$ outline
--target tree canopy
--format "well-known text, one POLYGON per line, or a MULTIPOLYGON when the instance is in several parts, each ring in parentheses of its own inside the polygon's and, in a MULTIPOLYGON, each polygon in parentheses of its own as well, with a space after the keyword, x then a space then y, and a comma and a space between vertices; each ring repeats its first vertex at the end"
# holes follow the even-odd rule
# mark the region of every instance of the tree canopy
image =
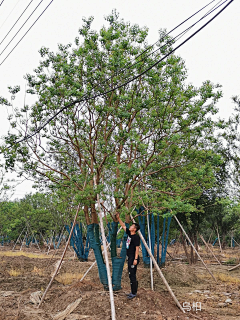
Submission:
MULTIPOLYGON (((225 132, 231 123, 221 120, 214 120, 218 111, 217 104, 222 95, 220 85, 206 80, 199 88, 187 83, 187 70, 183 59, 173 54, 147 71, 144 75, 113 91, 105 93, 151 66, 170 49, 170 45, 165 45, 169 38, 163 30, 159 33, 158 51, 154 54, 149 54, 147 40, 148 30, 121 20, 115 10, 106 19, 107 25, 96 31, 91 28, 93 18, 85 19, 74 44, 59 45, 56 54, 45 47, 40 49, 41 61, 33 74, 26 74, 28 92, 36 97, 36 102, 31 105, 19 106, 11 118, 12 131, 5 138, 5 145, 2 149, 5 157, 7 169, 17 170, 20 175, 33 178, 39 186, 46 187, 64 194, 72 194, 72 200, 83 205, 87 224, 98 222, 95 205, 96 194, 100 193, 101 199, 108 210, 129 213, 134 207, 144 205, 151 210, 179 212, 192 212, 195 207, 193 199, 200 196, 204 190, 211 188, 224 161, 222 153, 223 137, 227 142, 230 136, 225 132), (66 108, 42 130, 32 137, 20 142, 19 140, 33 133, 62 108, 66 108), (93 187, 95 176, 97 187, 93 187)), ((10 88, 11 94, 17 94, 19 87, 10 88)))

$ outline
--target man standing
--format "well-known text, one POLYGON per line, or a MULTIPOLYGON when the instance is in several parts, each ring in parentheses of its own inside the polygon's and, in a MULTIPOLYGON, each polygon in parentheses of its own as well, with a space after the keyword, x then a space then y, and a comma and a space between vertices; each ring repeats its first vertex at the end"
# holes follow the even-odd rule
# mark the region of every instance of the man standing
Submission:
POLYGON ((139 262, 139 255, 140 239, 137 233, 137 232, 140 228, 139 224, 135 223, 132 224, 129 229, 128 229, 120 218, 119 214, 116 214, 116 218, 128 236, 126 243, 128 262, 128 269, 131 287, 131 292, 128 296, 128 299, 132 299, 136 297, 137 294, 138 282, 136 279, 136 276, 137 266, 139 262))

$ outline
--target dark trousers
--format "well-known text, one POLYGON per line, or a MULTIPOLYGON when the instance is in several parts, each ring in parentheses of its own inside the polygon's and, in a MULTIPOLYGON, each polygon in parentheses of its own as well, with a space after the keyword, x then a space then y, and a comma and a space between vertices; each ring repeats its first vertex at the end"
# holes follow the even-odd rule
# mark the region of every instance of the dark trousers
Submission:
POLYGON ((131 257, 132 256, 128 257, 128 269, 130 282, 131 286, 131 290, 132 294, 136 294, 137 292, 138 283, 136 278, 137 266, 139 263, 139 257, 138 260, 137 265, 133 265, 134 260, 135 256, 131 257))

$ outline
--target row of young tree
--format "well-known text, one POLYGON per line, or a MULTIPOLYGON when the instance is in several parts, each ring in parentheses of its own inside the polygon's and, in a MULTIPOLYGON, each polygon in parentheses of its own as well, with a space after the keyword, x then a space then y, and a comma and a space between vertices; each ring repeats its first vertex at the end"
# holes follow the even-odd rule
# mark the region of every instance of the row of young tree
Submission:
MULTIPOLYGON (((217 104, 222 95, 221 85, 205 81, 199 88, 187 83, 187 70, 183 59, 173 54, 156 65, 158 60, 171 50, 169 43, 170 38, 163 29, 159 34, 158 50, 152 55, 147 43, 148 29, 133 25, 119 18, 115 11, 105 18, 109 26, 103 26, 98 32, 90 28, 94 18, 85 19, 74 44, 59 45, 56 54, 45 47, 40 49, 41 61, 33 74, 26 74, 27 93, 33 95, 35 101, 32 105, 14 106, 15 113, 9 117, 11 128, 1 149, 5 159, 5 169, 17 171, 19 176, 34 180, 40 191, 48 190, 67 200, 63 211, 67 216, 68 210, 81 204, 81 214, 93 235, 90 239, 100 269, 104 268, 100 244, 97 240, 98 230, 98 210, 96 205, 98 193, 103 206, 111 213, 114 221, 114 212, 119 212, 126 222, 130 223, 130 213, 141 206, 154 213, 177 215, 188 225, 190 233, 194 234, 204 222, 217 225, 224 235, 232 228, 238 229, 238 224, 230 224, 238 214, 238 200, 233 200, 238 194, 238 135, 237 131, 240 104, 237 97, 233 100, 236 106, 235 114, 225 120, 219 118, 217 104), (143 75, 138 77, 144 70, 149 70, 143 75), (44 128, 39 130, 45 124, 44 128)), ((12 96, 16 95, 21 88, 17 86, 9 88, 12 96)), ((1 98, 1 103, 9 106, 13 104, 5 98, 1 98)))
MULTIPOLYGON (((55 195, 51 194, 38 193, 26 195, 23 199, 11 201, 6 199, 0 203, 0 236, 12 241, 16 241, 21 232, 28 226, 31 232, 38 237, 44 239, 48 239, 54 236, 59 236, 64 229, 66 234, 65 226, 70 225, 73 220, 74 214, 74 206, 71 211, 64 204, 66 199, 61 199, 55 195)), ((198 211, 196 212, 178 215, 178 217, 193 242, 200 241, 199 234, 203 235, 206 240, 211 236, 212 243, 219 232, 222 246, 231 246, 231 236, 236 240, 236 243, 240 242, 240 204, 227 198, 223 199, 210 199, 203 195, 198 200, 196 204, 198 211)), ((180 231, 173 219, 169 233, 169 244, 171 239, 176 239, 180 242, 182 242, 180 231)), ((160 222, 160 227, 159 231, 161 236, 163 229, 163 218, 161 215, 160 222)), ((84 216, 79 215, 78 222, 84 222, 84 216)), ((111 221, 111 215, 106 214, 107 221, 111 221)), ((155 234, 157 234, 157 225, 155 216, 155 234)), ((124 233, 120 233, 118 237, 121 238, 124 233)), ((107 226, 106 220, 104 220, 104 226, 107 226)))

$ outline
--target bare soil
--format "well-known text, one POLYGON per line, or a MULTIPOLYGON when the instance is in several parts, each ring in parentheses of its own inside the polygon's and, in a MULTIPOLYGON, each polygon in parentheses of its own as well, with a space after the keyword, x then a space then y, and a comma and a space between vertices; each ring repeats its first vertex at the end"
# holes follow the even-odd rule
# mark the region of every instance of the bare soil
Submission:
MULTIPOLYGON (((34 248, 25 250, 24 255, 28 251, 29 256, 15 256, 19 251, 9 256, 10 247, 0 247, 0 320, 44 320, 53 319, 53 316, 62 311, 71 303, 82 297, 80 304, 66 319, 70 320, 85 319, 95 319, 104 320, 111 319, 111 312, 108 292, 104 291, 100 283, 96 266, 91 270, 83 282, 78 281, 95 259, 93 254, 91 254, 88 262, 80 262, 74 258, 73 252, 69 251, 58 275, 51 287, 41 308, 31 302, 30 297, 33 292, 40 291, 44 292, 49 282, 56 263, 58 261, 63 248, 53 257, 53 250, 48 256, 41 254, 34 248)), ((126 264, 124 268, 122 283, 122 290, 114 295, 117 319, 130 319, 181 320, 193 319, 210 320, 227 320, 240 319, 240 268, 229 273, 230 266, 215 264, 212 258, 204 250, 200 253, 218 281, 215 282, 200 262, 193 266, 186 264, 185 259, 181 250, 176 251, 174 247, 168 249, 171 255, 178 259, 173 261, 169 259, 162 271, 180 303, 191 306, 191 311, 184 313, 175 305, 173 300, 155 269, 154 272, 154 292, 150 287, 150 272, 141 262, 138 268, 137 275, 139 282, 139 289, 137 297, 131 301, 127 300, 126 295, 130 289, 128 274, 126 264), (192 305, 201 303, 201 310, 192 310, 192 305)), ((239 250, 226 249, 222 256, 216 247, 215 252, 221 260, 227 260, 231 258, 239 259, 239 250)))

